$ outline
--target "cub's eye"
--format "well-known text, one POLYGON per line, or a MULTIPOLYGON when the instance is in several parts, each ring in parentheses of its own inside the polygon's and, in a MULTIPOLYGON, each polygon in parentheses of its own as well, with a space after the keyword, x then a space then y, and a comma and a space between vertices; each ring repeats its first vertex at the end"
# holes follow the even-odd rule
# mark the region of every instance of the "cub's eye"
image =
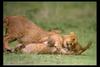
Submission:
POLYGON ((74 41, 76 39, 71 39, 74 41))
POLYGON ((67 46, 70 44, 66 43, 67 46))
POLYGON ((69 44, 72 45, 72 43, 69 44))

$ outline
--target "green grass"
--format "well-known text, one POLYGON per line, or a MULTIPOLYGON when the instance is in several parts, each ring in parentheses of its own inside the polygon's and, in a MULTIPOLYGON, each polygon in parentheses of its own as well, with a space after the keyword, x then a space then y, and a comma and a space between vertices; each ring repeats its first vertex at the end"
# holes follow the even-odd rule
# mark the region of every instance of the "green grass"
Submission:
POLYGON ((29 64, 34 65, 38 64, 36 65, 43 64, 49 64, 49 65, 53 64, 57 64, 70 65, 75 65, 73 64, 78 65, 85 65, 83 64, 90 65, 95 65, 96 63, 96 58, 91 55, 85 54, 79 56, 67 55, 50 55, 46 54, 48 55, 44 54, 40 55, 42 54, 38 55, 34 54, 7 54, 7 57, 6 55, 6 54, 3 56, 7 58, 4 58, 4 62, 6 63, 3 63, 8 65, 11 64, 13 65, 16 64, 14 65, 18 64, 22 64, 26 65, 29 64), (93 57, 88 57, 91 56, 93 57), (10 60, 9 62, 7 61, 10 60))
MULTIPOLYGON (((21 15, 25 16, 31 20, 35 23, 42 28, 46 30, 53 28, 58 28, 62 31, 62 35, 65 34, 67 34, 72 31, 76 32, 78 36, 79 41, 83 47, 84 46, 89 42, 87 41, 92 41, 92 45, 91 48, 86 51, 81 55, 77 56, 73 55, 58 55, 42 54, 38 55, 34 54, 13 54, 15 53, 5 54, 4 52, 3 59, 3 64, 6 65, 11 65, 15 64, 17 65, 21 64, 25 65, 26 64, 31 64, 33 65, 38 64, 36 65, 43 64, 50 64, 48 65, 55 64, 73 65, 96 65, 96 46, 96 13, 96 3, 94 2, 60 2, 62 3, 58 2, 25 2, 4 2, 4 16, 21 15)), ((17 43, 18 42, 13 42, 9 45, 13 48, 17 43)))

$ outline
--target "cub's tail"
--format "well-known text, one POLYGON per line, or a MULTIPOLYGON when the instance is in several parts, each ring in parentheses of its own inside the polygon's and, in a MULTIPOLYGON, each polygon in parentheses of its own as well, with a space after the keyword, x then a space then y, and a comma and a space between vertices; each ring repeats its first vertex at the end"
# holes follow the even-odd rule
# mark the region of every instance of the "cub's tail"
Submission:
POLYGON ((79 52, 78 54, 81 54, 88 49, 89 49, 92 44, 92 41, 91 41, 89 42, 88 42, 87 46, 83 47, 79 52))

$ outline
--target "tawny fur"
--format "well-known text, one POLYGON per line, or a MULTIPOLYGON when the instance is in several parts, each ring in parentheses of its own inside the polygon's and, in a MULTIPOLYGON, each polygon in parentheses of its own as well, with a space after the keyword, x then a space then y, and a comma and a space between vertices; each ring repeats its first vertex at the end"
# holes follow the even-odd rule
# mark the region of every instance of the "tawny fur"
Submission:
MULTIPOLYGON (((56 52, 58 50, 54 47, 48 47, 48 45, 43 43, 32 43, 27 45, 26 44, 25 48, 24 48, 20 50, 22 53, 27 53, 40 54, 51 54, 56 52)), ((15 48, 16 50, 17 48, 18 47, 22 45, 23 44, 18 44, 16 48, 15 48)))

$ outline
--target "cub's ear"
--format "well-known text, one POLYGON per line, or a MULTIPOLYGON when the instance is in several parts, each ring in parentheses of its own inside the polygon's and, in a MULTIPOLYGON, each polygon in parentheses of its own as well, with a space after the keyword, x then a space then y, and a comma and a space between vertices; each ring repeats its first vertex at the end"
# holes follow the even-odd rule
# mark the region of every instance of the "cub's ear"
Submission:
POLYGON ((76 35, 76 33, 74 32, 70 32, 70 35, 76 35))
POLYGON ((75 32, 70 32, 70 35, 73 39, 73 36, 76 40, 77 38, 77 36, 75 32))

